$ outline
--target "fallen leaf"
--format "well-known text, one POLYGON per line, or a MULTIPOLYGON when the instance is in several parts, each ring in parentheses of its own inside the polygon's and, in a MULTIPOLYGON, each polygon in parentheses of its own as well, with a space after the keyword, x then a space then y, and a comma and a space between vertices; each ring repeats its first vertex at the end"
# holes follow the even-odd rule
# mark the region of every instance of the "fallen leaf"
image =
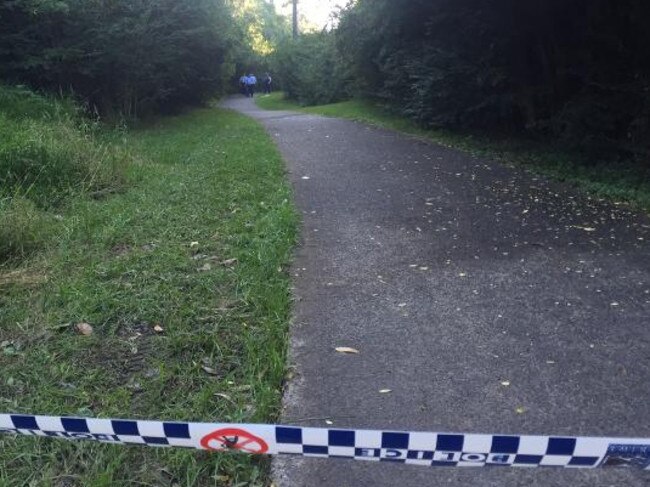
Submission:
POLYGON ((518 414, 524 414, 526 411, 525 407, 521 406, 520 406, 516 408, 515 411, 518 414))
POLYGON ((89 324, 84 322, 80 323, 78 323, 75 327, 78 332, 82 335, 87 336, 92 335, 93 331, 93 327, 89 324))
POLYGON ((349 347, 336 347, 336 349, 335 350, 340 353, 351 354, 359 354, 359 352, 357 349, 349 347))
POLYGON ((458 274, 460 278, 461 277, 465 277, 468 275, 464 272, 462 272, 458 274))
POLYGON ((194 241, 190 243, 190 248, 197 247, 199 246, 199 242, 198 241, 194 241))
POLYGON ((553 360, 546 360, 546 364, 554 364, 557 363, 553 360))
POLYGON ((613 302, 609 304, 611 305, 609 306, 615 307, 621 305, 617 302, 613 302))
POLYGON ((303 176, 302 179, 304 180, 308 180, 311 178, 308 176, 303 176))
POLYGON ((212 267, 208 262, 201 267, 197 269, 200 272, 206 272, 211 270, 212 268, 212 267))
POLYGON ((162 333, 164 330, 160 324, 155 324, 155 327, 154 325, 153 330, 157 333, 162 333))
POLYGON ((592 227, 576 226, 575 225, 571 227, 573 228, 580 229, 585 231, 588 232, 595 232, 596 230, 597 229, 592 227))
POLYGON ((325 423, 328 425, 332 425, 334 424, 333 421, 329 420, 325 420, 325 423))
POLYGON ((228 394, 222 393, 216 393, 213 395, 224 399, 234 404, 236 404, 228 394))
POLYGON ((211 375, 218 375, 218 373, 216 369, 206 366, 202 366, 203 371, 211 375))
POLYGON ((238 261, 238 259, 236 258, 232 258, 223 261, 219 263, 224 266, 231 267, 235 265, 238 261))
POLYGON ((390 389, 382 389, 378 391, 380 392, 378 393, 385 394, 390 393, 393 391, 390 389))
POLYGON ((408 304, 406 303, 399 303, 397 306, 401 308, 406 306, 408 304))
POLYGON ((510 381, 506 380, 500 382, 501 385, 506 387, 511 385, 510 381))

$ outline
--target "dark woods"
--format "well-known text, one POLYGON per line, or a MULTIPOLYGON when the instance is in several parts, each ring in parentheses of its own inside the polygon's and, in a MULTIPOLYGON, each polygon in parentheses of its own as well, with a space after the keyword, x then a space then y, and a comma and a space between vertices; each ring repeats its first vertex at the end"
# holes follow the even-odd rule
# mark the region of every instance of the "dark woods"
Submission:
POLYGON ((290 97, 304 104, 323 104, 355 96, 372 97, 422 125, 538 137, 587 150, 589 155, 647 160, 650 152, 650 2, 643 0, 358 0, 338 14, 338 29, 290 38, 290 23, 276 14, 272 4, 262 0, 4 0, 0 1, 0 79, 9 83, 24 83, 44 90, 75 94, 102 114, 138 115, 174 110, 183 105, 197 103, 237 85, 235 80, 246 70, 269 71, 290 97))
POLYGON ((118 113, 127 117, 153 112, 173 110, 182 105, 200 102, 223 87, 225 72, 234 41, 231 32, 232 18, 224 0, 3 0, 0 4, 0 77, 5 82, 24 83, 36 88, 76 95, 102 114, 118 113))
MULTIPOLYGON (((380 99, 397 111, 425 125, 475 129, 545 136, 601 154, 615 152, 646 159, 650 151, 650 4, 644 0, 360 0, 341 13, 339 30, 315 36, 321 39, 323 87, 313 98, 302 96, 302 103, 318 102, 318 98, 343 99, 354 93, 380 99), (334 48, 337 55, 326 55, 334 48)), ((289 91, 299 98, 301 94, 289 78, 289 91)), ((297 46, 292 54, 297 60, 305 59, 297 46)), ((294 65, 289 73, 294 77, 302 69, 294 65)), ((312 58, 307 63, 319 63, 312 58)))

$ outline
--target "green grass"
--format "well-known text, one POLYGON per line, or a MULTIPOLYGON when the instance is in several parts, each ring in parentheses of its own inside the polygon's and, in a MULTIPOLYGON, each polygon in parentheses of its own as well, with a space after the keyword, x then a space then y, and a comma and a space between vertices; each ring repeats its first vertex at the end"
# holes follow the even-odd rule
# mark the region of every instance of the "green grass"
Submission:
POLYGON ((429 130, 421 128, 411 120, 396 115, 370 101, 357 99, 328 105, 304 107, 284 98, 283 93, 275 93, 269 96, 256 98, 256 103, 262 108, 272 110, 294 110, 331 117, 350 119, 428 139, 445 146, 459 149, 476 155, 494 158, 508 164, 519 165, 562 181, 566 181, 592 194, 617 202, 626 202, 650 212, 650 165, 645 161, 599 161, 591 160, 584 155, 536 141, 508 138, 496 138, 443 130, 429 130))
POLYGON ((80 108, 75 106, 72 100, 39 95, 22 87, 0 86, 0 263, 9 260, 19 260, 44 247, 50 238, 52 214, 47 211, 66 206, 69 201, 83 194, 103 195, 124 189, 126 168, 131 162, 131 156, 118 144, 104 142, 98 138, 100 125, 82 116, 80 108))
MULTIPOLYGON (((231 422, 273 422, 279 411, 284 375, 290 301, 289 278, 286 269, 296 236, 297 217, 281 159, 271 140, 256 122, 221 109, 202 109, 179 117, 163 119, 125 135, 121 143, 135 161, 128 167, 126 191, 98 200, 79 195, 57 210, 53 240, 44 251, 0 269, 0 412, 231 422), (89 322, 95 331, 89 337, 76 333, 75 324, 89 322), (163 333, 153 331, 160 324, 163 333)), ((268 460, 246 456, 72 442, 0 436, 0 486, 160 486, 265 485, 268 460)))

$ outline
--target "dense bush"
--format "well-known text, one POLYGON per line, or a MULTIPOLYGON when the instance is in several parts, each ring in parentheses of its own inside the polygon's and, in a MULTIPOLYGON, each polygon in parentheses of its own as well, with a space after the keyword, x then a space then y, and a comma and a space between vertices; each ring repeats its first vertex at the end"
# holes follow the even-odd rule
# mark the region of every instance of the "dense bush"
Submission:
POLYGON ((1 76, 5 81, 26 83, 34 87, 57 91, 72 92, 85 99, 102 113, 116 112, 129 117, 162 110, 173 110, 182 105, 197 103, 222 90, 232 70, 231 47, 236 41, 233 35, 231 11, 223 0, 6 0, 0 3, 0 54, 1 76))
POLYGON ((288 49, 281 60, 283 81, 290 97, 309 104, 321 103, 345 97, 351 89, 358 95, 374 98, 424 125, 495 131, 547 137, 603 155, 623 154, 648 159, 650 154, 650 31, 646 25, 650 15, 650 3, 643 0, 552 0, 532 2, 517 0, 358 0, 341 13, 339 26, 333 33, 303 38, 288 49))
POLYGON ((285 41, 279 48, 275 59, 277 72, 281 87, 288 97, 304 105, 313 105, 330 103, 344 99, 350 96, 351 80, 346 66, 342 61, 335 43, 335 36, 331 33, 323 32, 303 35, 298 39, 285 41))

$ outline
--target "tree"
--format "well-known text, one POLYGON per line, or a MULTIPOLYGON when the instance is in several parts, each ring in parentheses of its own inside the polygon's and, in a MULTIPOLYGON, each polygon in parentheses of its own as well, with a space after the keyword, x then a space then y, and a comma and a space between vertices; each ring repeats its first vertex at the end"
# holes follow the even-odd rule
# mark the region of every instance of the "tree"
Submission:
POLYGON ((75 93, 102 113, 118 112, 128 117, 152 111, 172 110, 184 104, 198 103, 223 89, 232 69, 231 54, 237 41, 232 28, 232 13, 223 0, 9 0, 0 5, 0 63, 3 67, 2 78, 7 81, 26 83, 37 88, 75 93))

